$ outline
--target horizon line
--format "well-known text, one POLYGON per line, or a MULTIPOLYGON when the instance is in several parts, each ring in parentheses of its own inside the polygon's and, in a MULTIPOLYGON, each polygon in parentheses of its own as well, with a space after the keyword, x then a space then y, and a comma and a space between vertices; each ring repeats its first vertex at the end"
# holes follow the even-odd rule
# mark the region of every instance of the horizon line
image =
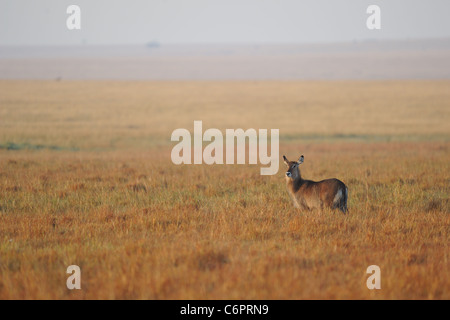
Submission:
POLYGON ((0 47, 95 47, 118 46, 142 46, 152 48, 167 46, 248 46, 274 46, 297 45, 326 45, 349 44, 368 43, 399 42, 415 42, 438 41, 450 41, 450 36, 444 37, 410 38, 411 37, 403 38, 393 38, 385 39, 369 38, 348 40, 336 41, 299 42, 167 42, 163 42, 156 40, 151 40, 147 42, 125 43, 97 43, 49 44, 0 44, 0 47))

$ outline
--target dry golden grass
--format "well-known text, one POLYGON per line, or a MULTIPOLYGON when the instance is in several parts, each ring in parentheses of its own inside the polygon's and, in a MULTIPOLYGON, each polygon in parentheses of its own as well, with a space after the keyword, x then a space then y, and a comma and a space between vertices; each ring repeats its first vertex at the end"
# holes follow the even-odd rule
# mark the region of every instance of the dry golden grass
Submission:
POLYGON ((170 135, 175 128, 187 128, 192 130, 194 120, 203 120, 203 128, 279 128, 282 140, 295 140, 348 137, 382 139, 436 138, 448 138, 450 113, 450 81, 319 81, 201 82, 159 82, 31 81, 0 81, 0 143, 10 142, 49 146, 57 148, 81 148, 112 149, 134 147, 145 147, 170 144, 170 135))
POLYGON ((449 299, 450 163, 448 82, 256 82, 241 83, 203 82, 180 83, 24 82, 6 81, 0 83, 0 229, 0 299, 116 299, 121 298, 180 299, 382 299, 449 299), (173 165, 170 160, 170 132, 177 127, 192 128, 193 120, 203 120, 206 127, 231 128, 279 128, 283 138, 280 153, 292 158, 304 153, 303 176, 316 180, 335 176, 348 184, 350 213, 346 215, 335 212, 301 212, 293 208, 284 186, 283 167, 275 176, 259 176, 259 166, 239 165, 173 165), (66 267, 72 264, 80 265, 82 272, 82 290, 69 291, 66 287, 66 267), (365 269, 373 263, 381 267, 381 290, 367 290, 365 269), (313 126, 323 117, 327 128, 313 126), (241 117, 227 110, 241 110, 241 117), (378 141, 381 136, 394 142, 378 141), (295 109, 298 119, 290 116, 295 109))

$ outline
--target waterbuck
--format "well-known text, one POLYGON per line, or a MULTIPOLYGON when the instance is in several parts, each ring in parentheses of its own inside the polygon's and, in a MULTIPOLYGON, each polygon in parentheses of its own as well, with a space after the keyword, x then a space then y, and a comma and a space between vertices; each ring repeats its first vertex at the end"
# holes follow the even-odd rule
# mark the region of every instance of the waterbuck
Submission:
POLYGON ((317 182, 303 179, 298 166, 303 163, 304 159, 303 154, 298 161, 290 161, 283 155, 284 162, 288 168, 286 175, 286 181, 288 192, 293 202, 295 207, 310 210, 315 208, 320 209, 324 208, 339 209, 345 214, 347 211, 348 189, 343 182, 335 178, 324 180, 317 182))

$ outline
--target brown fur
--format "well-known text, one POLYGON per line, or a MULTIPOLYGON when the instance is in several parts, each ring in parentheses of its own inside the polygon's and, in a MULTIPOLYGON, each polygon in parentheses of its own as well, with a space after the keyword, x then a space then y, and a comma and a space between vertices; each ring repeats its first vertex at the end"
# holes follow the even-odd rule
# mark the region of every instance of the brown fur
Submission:
POLYGON ((328 208, 335 209, 340 209, 343 213, 347 213, 347 206, 348 190, 343 182, 335 178, 323 180, 317 182, 303 179, 298 166, 303 162, 303 156, 300 157, 299 161, 288 161, 286 157, 283 156, 285 164, 287 165, 288 169, 286 173, 286 181, 288 192, 293 202, 295 207, 308 210, 328 208))

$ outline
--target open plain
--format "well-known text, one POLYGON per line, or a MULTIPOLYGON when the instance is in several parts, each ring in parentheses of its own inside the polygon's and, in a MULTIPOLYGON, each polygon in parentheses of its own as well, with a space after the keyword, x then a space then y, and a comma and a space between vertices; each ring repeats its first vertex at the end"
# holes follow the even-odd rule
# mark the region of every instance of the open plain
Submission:
POLYGON ((62 81, 0 80, 0 299, 450 299, 449 257, 450 207, 450 80, 356 81, 62 81), (170 141, 171 132, 179 127, 192 130, 193 120, 202 120, 206 128, 280 129, 280 159, 284 153, 290 159, 305 154, 302 175, 315 181, 336 176, 349 187, 349 213, 322 211, 303 212, 294 208, 286 191, 283 162, 276 176, 259 175, 260 165, 173 165, 169 154, 175 143, 170 141), (68 290, 66 268, 74 263, 82 269, 81 290, 68 290), (368 290, 366 269, 370 264, 381 267, 381 290, 368 290))

